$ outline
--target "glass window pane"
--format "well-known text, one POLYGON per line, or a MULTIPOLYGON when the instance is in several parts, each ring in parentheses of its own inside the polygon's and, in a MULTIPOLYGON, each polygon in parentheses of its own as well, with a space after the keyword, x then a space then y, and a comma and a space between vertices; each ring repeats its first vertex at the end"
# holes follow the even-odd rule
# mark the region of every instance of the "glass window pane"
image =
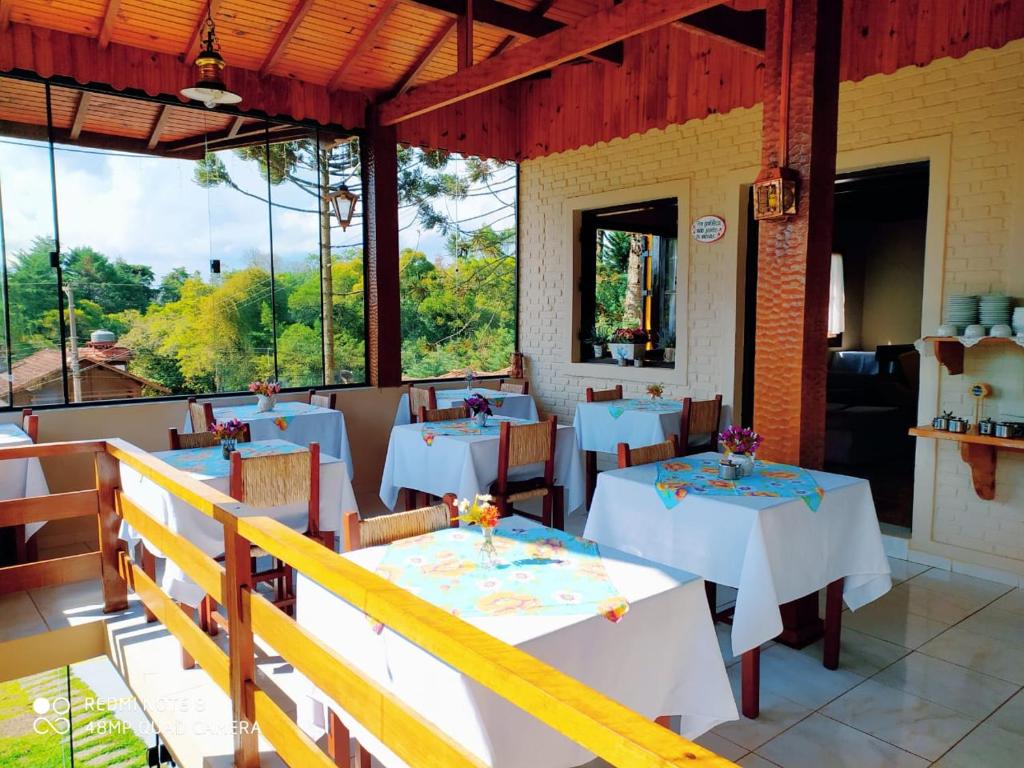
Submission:
POLYGON ((516 319, 516 164, 408 148, 399 148, 400 279, 403 377, 407 379, 435 378, 453 374, 461 376, 467 366, 483 374, 505 371, 515 347, 516 319))

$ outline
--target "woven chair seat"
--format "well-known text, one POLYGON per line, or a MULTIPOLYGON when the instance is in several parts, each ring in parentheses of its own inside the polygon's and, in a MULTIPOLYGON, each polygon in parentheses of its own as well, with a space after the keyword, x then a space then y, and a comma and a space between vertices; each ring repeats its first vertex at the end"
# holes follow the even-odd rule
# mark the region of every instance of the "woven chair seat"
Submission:
POLYGON ((372 517, 359 521, 359 534, 360 546, 365 547, 380 546, 402 539, 447 529, 451 524, 451 512, 444 503, 434 506, 372 517))
MULTIPOLYGON (((542 498, 549 494, 549 489, 544 486, 544 477, 538 477, 519 480, 511 480, 507 482, 506 498, 508 502, 520 501, 532 498, 542 498)), ((497 492, 497 480, 490 487, 489 492, 494 496, 497 492)))

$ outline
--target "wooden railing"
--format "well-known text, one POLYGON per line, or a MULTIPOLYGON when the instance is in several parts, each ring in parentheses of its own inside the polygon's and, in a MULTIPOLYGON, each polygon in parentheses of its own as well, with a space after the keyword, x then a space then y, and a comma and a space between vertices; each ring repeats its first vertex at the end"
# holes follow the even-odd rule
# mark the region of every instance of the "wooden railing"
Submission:
POLYGON ((256 682, 254 637, 273 637, 273 649, 360 722, 364 728, 410 765, 443 768, 484 764, 354 667, 254 590, 250 577, 250 548, 256 544, 462 673, 612 764, 626 766, 730 766, 729 762, 658 725, 518 649, 487 634, 269 518, 238 515, 246 506, 122 440, 57 443, 0 449, 0 460, 93 453, 96 489, 0 503, 0 526, 89 515, 97 517, 100 549, 96 552, 0 569, 0 594, 100 576, 106 613, 126 608, 129 587, 232 701, 235 765, 247 768, 259 766, 258 735, 262 733, 288 765, 334 766, 336 762, 319 748, 256 682), (129 556, 118 534, 122 518, 155 547, 178 564, 197 585, 228 609, 228 650, 227 654, 129 556), (125 464, 224 526, 225 554, 223 566, 149 516, 120 490, 119 462, 125 464))

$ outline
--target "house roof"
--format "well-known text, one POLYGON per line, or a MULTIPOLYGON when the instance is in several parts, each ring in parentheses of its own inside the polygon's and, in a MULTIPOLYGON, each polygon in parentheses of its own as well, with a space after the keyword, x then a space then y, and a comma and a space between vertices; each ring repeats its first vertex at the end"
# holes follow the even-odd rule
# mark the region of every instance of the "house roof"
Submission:
MULTIPOLYGON (((62 359, 59 349, 42 349, 27 357, 14 363, 11 369, 12 393, 35 387, 62 375, 62 359)), ((79 349, 80 370, 85 370, 92 367, 100 367, 165 393, 170 393, 169 389, 156 382, 129 372, 115 365, 119 363, 127 363, 134 356, 129 348, 115 346, 106 348, 83 347, 79 349)))

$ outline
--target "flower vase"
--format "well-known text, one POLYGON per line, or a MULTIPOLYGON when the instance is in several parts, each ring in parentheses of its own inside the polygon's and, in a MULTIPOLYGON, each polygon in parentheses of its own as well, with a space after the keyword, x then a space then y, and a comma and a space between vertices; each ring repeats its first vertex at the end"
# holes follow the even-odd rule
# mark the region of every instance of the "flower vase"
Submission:
POLYGON ((276 396, 272 395, 266 395, 261 394, 257 396, 256 413, 262 413, 272 411, 276 404, 276 396))
POLYGON ((474 415, 474 418, 477 426, 482 427, 480 428, 486 427, 488 415, 484 412, 479 412, 474 415))
POLYGON ((498 554, 493 539, 494 527, 482 526, 483 534, 483 541, 480 547, 480 564, 484 567, 495 567, 498 563, 498 554))
POLYGON ((734 458, 733 462, 738 468, 740 477, 747 477, 752 475, 754 471, 755 461, 754 456, 750 454, 734 454, 734 458))
POLYGON ((222 438, 220 443, 222 455, 225 460, 229 460, 231 454, 236 448, 237 442, 235 438, 222 438))

